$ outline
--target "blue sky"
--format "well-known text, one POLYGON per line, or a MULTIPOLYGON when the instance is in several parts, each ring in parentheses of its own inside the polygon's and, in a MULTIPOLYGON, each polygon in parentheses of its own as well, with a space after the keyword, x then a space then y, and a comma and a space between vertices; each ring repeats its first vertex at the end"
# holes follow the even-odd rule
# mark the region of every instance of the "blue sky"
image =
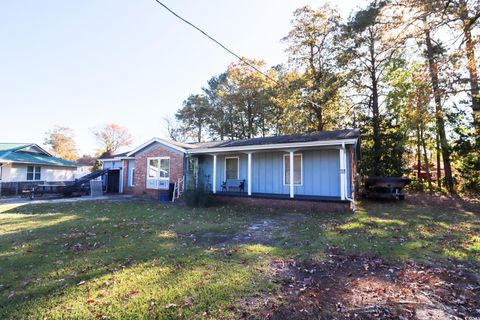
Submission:
MULTIPOLYGON (((1 117, 0 142, 30 142, 43 143, 45 132, 57 125, 73 128, 80 153, 92 153, 98 147, 90 130, 112 121, 125 126, 131 131, 136 145, 155 136, 164 136, 163 117, 174 114, 189 94, 199 92, 209 78, 224 71, 234 58, 192 29, 175 18, 152 0, 87 0, 77 1, 55 0, 17 0, 0 2, 0 103, 1 117)), ((165 0, 165 4, 205 30, 241 55, 251 58, 265 59, 270 66, 285 61, 284 45, 279 40, 288 33, 293 10, 304 5, 320 6, 325 1, 287 0, 239 0, 235 1, 217 0, 165 0)), ((331 1, 346 16, 358 5, 365 1, 331 1)))

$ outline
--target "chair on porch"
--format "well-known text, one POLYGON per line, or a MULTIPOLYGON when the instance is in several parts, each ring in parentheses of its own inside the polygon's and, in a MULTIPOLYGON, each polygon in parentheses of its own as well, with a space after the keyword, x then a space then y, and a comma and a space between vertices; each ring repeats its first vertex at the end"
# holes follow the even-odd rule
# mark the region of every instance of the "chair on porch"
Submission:
POLYGON ((245 183, 245 179, 227 179, 226 181, 222 182, 221 188, 222 186, 222 191, 230 191, 229 189, 233 188, 237 189, 238 188, 240 192, 244 192, 245 183))

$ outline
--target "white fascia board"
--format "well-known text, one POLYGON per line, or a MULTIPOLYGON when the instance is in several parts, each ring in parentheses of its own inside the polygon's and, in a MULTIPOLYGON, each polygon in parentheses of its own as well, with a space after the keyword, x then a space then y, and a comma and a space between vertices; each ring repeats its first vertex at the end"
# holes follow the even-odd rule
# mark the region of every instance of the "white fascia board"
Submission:
POLYGON ((33 143, 28 146, 27 146, 22 149, 21 149, 15 151, 20 151, 30 147, 38 148, 37 149, 42 152, 46 155, 52 157, 53 157, 53 155, 38 145, 38 144, 33 143))
POLYGON ((162 144, 166 146, 186 154, 187 150, 178 146, 172 144, 165 140, 158 138, 153 138, 138 147, 127 154, 127 156, 130 156, 141 150, 145 148, 151 144, 156 142, 157 143, 162 144))
POLYGON ((188 150, 188 154, 218 153, 225 152, 252 151, 270 150, 279 149, 291 149, 309 147, 336 146, 342 146, 342 144, 351 144, 355 145, 357 143, 357 139, 341 139, 339 140, 311 141, 307 142, 284 143, 280 144, 251 145, 249 146, 210 148, 196 149, 188 150))

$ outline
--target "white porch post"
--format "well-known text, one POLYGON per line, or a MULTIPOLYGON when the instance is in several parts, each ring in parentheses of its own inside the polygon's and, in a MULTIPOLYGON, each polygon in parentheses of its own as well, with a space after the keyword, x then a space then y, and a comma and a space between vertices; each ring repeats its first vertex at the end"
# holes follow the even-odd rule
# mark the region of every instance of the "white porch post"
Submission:
POLYGON ((341 200, 345 200, 346 197, 345 192, 345 180, 346 170, 345 151, 345 147, 343 144, 342 146, 339 150, 340 172, 340 190, 341 200))
POLYGON ((248 196, 251 196, 252 192, 252 167, 251 169, 252 163, 252 154, 251 152, 247 154, 248 156, 248 196))
POLYGON ((215 153, 213 156, 213 177, 212 188, 213 193, 216 193, 216 172, 217 160, 217 156, 215 153))
POLYGON ((290 198, 294 198, 294 152, 292 151, 289 152, 290 158, 290 162, 289 164, 290 168, 289 167, 290 173, 290 198))

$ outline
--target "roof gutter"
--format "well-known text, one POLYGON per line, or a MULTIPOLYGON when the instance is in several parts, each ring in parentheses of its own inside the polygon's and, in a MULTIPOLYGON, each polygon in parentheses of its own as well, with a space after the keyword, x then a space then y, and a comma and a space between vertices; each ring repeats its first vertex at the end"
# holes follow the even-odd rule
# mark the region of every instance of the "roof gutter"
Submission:
POLYGON ((243 146, 233 147, 224 147, 195 149, 191 149, 186 152, 192 154, 217 153, 225 152, 246 151, 264 150, 283 149, 295 148, 310 147, 335 146, 341 146, 347 144, 351 144, 353 145, 357 143, 357 138, 353 139, 328 140, 320 141, 301 142, 287 143, 272 144, 258 145, 243 146))

